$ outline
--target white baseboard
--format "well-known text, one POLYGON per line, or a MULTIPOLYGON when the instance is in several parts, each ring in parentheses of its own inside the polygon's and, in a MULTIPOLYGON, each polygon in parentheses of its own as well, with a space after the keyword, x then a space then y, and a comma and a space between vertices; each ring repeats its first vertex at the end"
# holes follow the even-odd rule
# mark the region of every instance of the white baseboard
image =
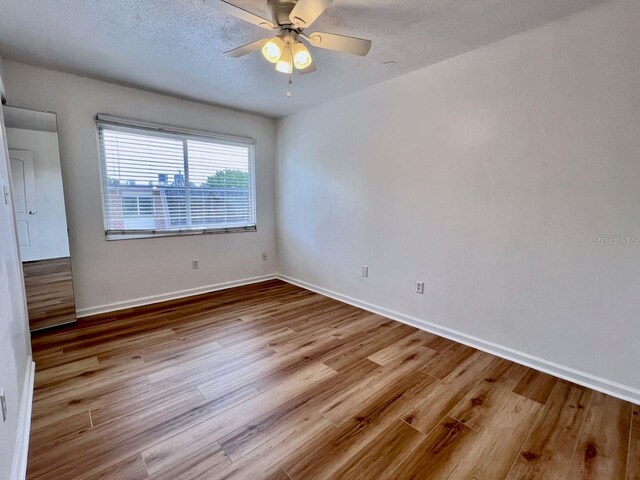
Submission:
POLYGON ((279 273, 278 278, 284 281, 300 287, 403 323, 475 348, 482 351, 504 358, 546 373, 636 404, 640 404, 640 390, 562 365, 504 346, 491 342, 408 315, 394 311, 329 290, 279 273))
POLYGON ((11 480, 23 480, 26 478, 31 420, 34 390, 35 370, 35 364, 29 356, 22 395, 22 403, 19 414, 17 438, 13 462, 11 480))
POLYGON ((210 285, 149 296, 85 308, 78 309, 75 315, 79 318, 105 313, 167 301, 208 293, 229 288, 271 280, 277 278, 275 274, 269 274, 210 285))

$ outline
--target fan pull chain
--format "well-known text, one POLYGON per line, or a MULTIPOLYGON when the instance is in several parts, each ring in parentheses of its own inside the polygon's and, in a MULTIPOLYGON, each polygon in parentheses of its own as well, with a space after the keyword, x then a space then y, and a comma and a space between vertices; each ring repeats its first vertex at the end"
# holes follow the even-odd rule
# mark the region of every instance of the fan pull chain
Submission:
POLYGON ((291 89, 292 81, 292 76, 290 73, 289 76, 287 91, 286 94, 287 97, 291 97, 292 95, 291 89))

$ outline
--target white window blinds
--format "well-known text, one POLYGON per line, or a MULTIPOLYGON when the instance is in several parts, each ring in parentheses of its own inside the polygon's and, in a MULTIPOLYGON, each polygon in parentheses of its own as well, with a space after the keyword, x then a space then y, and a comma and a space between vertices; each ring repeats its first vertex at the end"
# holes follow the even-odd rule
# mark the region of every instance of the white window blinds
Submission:
POLYGON ((131 125, 99 118, 97 122, 102 173, 104 218, 107 239, 129 238, 162 235, 229 232, 255 230, 255 189, 253 145, 249 139, 239 139, 185 131, 170 131, 163 127, 131 125))

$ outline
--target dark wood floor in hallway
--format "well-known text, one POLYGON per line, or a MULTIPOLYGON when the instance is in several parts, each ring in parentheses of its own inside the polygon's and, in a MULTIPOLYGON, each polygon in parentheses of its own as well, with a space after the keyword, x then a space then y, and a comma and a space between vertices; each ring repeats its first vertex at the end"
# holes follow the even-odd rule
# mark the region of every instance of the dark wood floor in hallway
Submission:
POLYGON ((309 479, 583 479, 640 479, 640 409, 636 406, 279 281, 271 281, 192 298, 83 320, 73 327, 34 336, 33 345, 37 368, 28 475, 32 479, 309 479))

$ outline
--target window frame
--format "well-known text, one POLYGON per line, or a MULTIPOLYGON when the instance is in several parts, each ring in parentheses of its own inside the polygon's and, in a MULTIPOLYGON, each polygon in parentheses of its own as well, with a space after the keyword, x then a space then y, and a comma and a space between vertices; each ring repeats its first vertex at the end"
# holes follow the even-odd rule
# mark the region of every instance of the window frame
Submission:
MULTIPOLYGON (((249 137, 236 136, 189 129, 135 120, 125 119, 104 114, 98 114, 96 118, 96 132, 100 180, 101 203, 103 220, 103 226, 106 241, 166 237, 251 232, 257 232, 257 191, 255 169, 255 140, 249 137), (104 156, 104 148, 103 137, 100 132, 102 127, 147 134, 164 138, 180 139, 184 141, 190 140, 248 147, 248 165, 250 198, 250 223, 245 226, 241 226, 214 228, 183 228, 158 230, 152 229, 132 229, 112 230, 108 229, 107 210, 105 193, 107 174, 107 165, 104 156)), ((187 203, 189 199, 188 192, 186 198, 187 203)), ((186 162, 188 167, 188 156, 186 162)))

